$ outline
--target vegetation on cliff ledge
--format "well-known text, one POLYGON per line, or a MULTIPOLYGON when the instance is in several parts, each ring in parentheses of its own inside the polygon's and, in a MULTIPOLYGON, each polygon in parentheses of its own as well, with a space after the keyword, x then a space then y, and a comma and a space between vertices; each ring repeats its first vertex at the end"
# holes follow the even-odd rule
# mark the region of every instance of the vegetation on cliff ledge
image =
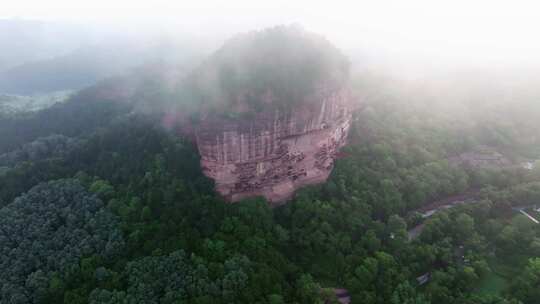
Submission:
POLYGON ((309 96, 317 93, 323 86, 327 88, 338 88, 347 84, 349 73, 349 63, 347 58, 324 37, 308 32, 297 26, 281 26, 239 35, 229 40, 216 52, 187 78, 178 91, 184 104, 193 105, 210 111, 246 113, 260 111, 268 107, 290 107, 306 101, 309 96))

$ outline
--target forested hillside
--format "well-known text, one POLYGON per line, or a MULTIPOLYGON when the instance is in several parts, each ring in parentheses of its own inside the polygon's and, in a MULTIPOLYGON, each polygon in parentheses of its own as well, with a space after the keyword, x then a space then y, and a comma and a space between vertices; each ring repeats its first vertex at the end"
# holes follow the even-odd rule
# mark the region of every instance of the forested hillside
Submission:
POLYGON ((154 73, 135 80, 115 79, 79 93, 64 102, 34 113, 0 116, 0 303, 87 303, 91 304, 134 303, 339 303, 334 288, 346 289, 352 303, 373 304, 529 304, 540 303, 540 225, 532 219, 540 219, 540 183, 538 125, 540 115, 534 94, 515 102, 528 106, 525 111, 474 95, 452 96, 444 93, 464 88, 459 83, 435 94, 418 91, 416 87, 370 75, 353 77, 358 102, 346 148, 341 151, 328 183, 302 189, 286 204, 272 209, 262 197, 229 204, 214 192, 213 182, 203 175, 193 141, 180 135, 174 128, 163 129, 163 115, 173 95, 154 73), (480 163, 461 161, 465 156, 482 158, 480 163))

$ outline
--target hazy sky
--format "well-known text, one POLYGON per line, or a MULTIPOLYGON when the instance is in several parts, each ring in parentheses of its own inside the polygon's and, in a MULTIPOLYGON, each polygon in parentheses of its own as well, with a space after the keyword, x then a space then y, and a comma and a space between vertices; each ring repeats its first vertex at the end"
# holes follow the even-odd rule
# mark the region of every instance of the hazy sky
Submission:
POLYGON ((482 61, 540 62, 540 42, 537 32, 540 27, 540 4, 535 1, 457 0, 439 1, 435 0, 361 1, 274 0, 270 1, 240 0, 214 1, 208 0, 182 1, 154 0, 150 1, 130 0, 86 0, 9 0, 0 7, 0 17, 55 20, 98 24, 138 31, 143 29, 154 30, 228 34, 277 24, 300 23, 309 30, 322 33, 343 48, 364 48, 379 49, 398 55, 454 60, 482 61))

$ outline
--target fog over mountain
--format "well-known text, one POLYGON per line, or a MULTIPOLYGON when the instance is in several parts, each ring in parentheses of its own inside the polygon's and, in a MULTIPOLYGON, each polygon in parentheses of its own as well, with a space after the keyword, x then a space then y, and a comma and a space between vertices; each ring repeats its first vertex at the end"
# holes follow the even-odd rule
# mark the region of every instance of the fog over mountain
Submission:
POLYGON ((101 26, 76 24, 63 21, 38 21, 19 19, 0 19, 0 44, 7 46, 0 56, 0 94, 33 95, 68 90, 77 90, 94 84, 106 78, 123 74, 132 69, 147 64, 158 64, 166 62, 171 65, 192 66, 208 52, 207 42, 190 35, 173 36, 156 32, 152 34, 142 33, 138 35, 113 29, 106 29, 101 26))
POLYGON ((214 0, 187 1, 153 0, 36 1, 20 0, 3 3, 0 12, 0 304, 17 304, 215 304, 237 303, 283 304, 539 304, 540 298, 540 43, 537 37, 540 6, 536 2, 393 0, 349 2, 214 0))
POLYGON ((48 59, 58 56, 64 55, 86 44, 92 43, 95 39, 90 31, 84 27, 65 24, 58 22, 16 19, 0 19, 0 44, 4 46, 0 58, 0 72, 16 66, 33 61, 48 59))

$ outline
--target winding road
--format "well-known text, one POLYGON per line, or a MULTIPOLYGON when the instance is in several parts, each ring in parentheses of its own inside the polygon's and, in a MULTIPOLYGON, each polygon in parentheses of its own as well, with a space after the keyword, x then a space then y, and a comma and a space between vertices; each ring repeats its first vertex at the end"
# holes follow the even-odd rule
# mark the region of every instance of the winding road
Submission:
MULTIPOLYGON (((420 208, 414 210, 409 213, 417 212, 422 214, 423 218, 427 218, 432 216, 438 212, 442 210, 449 209, 462 204, 468 203, 474 203, 480 192, 478 189, 473 189, 460 194, 456 195, 449 196, 442 199, 436 200, 420 208)), ((408 230, 409 241, 418 237, 421 233, 426 224, 422 223, 408 230)))
MULTIPOLYGON (((477 202, 473 199, 479 198, 478 197, 480 190, 471 190, 458 195, 450 196, 440 200, 435 201, 427 205, 410 212, 412 213, 417 212, 422 214, 423 218, 427 218, 432 216, 438 212, 442 210, 449 209, 462 204, 468 203, 472 203, 477 202)), ((411 241, 418 237, 421 233, 425 226, 425 222, 415 226, 408 230, 409 241, 411 241)), ((532 206, 516 206, 511 209, 524 215, 536 224, 540 224, 540 221, 535 218, 524 210, 532 206)))

